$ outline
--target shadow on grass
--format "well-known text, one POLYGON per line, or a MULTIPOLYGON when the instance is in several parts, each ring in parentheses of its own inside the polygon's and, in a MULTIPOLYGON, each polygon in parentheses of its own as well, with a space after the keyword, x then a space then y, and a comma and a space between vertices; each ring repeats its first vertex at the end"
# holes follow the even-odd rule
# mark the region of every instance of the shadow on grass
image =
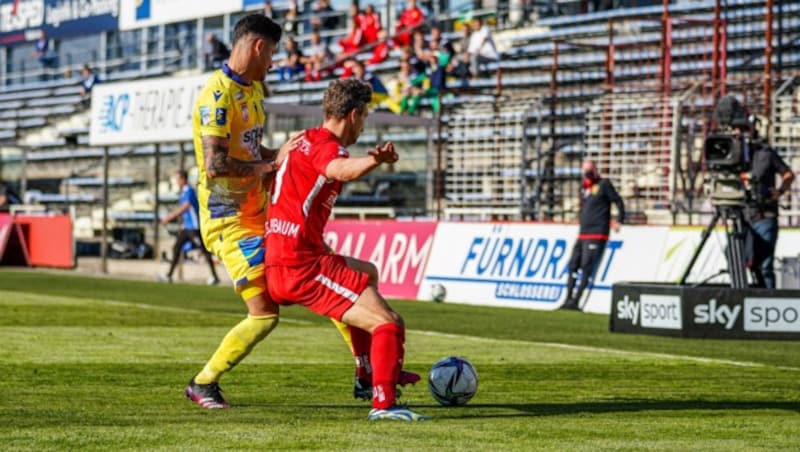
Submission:
MULTIPOLYGON (((410 408, 419 410, 424 413, 433 408, 446 410, 444 414, 435 414, 436 419, 470 419, 556 416, 582 414, 599 414, 650 411, 711 411, 734 410, 785 410, 800 413, 800 403, 791 401, 715 401, 693 400, 684 401, 621 400, 597 402, 573 403, 490 404, 471 404, 461 407, 444 407, 434 404, 412 404, 410 408)), ((239 407, 293 407, 316 410, 368 410, 369 406, 325 404, 274 404, 251 403, 235 405, 239 407)))
MULTIPOLYGON (((580 414, 597 414, 651 411, 711 411, 734 410, 786 410, 800 413, 800 403, 791 401, 716 401, 694 400, 677 401, 659 400, 621 400, 612 401, 577 403, 493 404, 472 404, 462 407, 453 407, 452 416, 448 414, 436 416, 439 418, 485 418, 558 416, 580 414), (495 413, 486 411, 500 411, 495 413)), ((414 405, 421 410, 428 408, 442 408, 437 405, 414 405)))

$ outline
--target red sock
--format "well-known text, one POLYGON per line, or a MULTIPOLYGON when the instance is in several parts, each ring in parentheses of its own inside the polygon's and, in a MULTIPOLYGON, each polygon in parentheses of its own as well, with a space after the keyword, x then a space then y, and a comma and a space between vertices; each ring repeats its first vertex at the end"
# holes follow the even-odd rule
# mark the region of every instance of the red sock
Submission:
POLYGON ((372 367, 370 361, 370 351, 372 340, 372 336, 367 332, 356 327, 348 326, 350 334, 352 349, 356 364, 356 377, 372 382, 372 367))
POLYGON ((402 367, 404 355, 404 328, 394 323, 386 323, 376 327, 372 335, 371 360, 373 367, 373 408, 384 409, 394 405, 396 400, 395 390, 399 373, 402 367))

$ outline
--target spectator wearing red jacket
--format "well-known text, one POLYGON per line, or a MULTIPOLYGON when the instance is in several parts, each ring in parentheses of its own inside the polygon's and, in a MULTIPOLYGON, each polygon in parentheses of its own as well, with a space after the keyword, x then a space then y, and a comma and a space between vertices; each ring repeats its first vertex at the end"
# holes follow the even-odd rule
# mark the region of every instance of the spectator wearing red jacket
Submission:
POLYGON ((407 46, 411 44, 411 30, 421 25, 425 19, 424 14, 417 4, 416 0, 408 0, 408 6, 400 15, 396 29, 397 33, 395 37, 395 44, 399 47, 407 46))
POLYGON ((368 65, 377 64, 381 63, 387 59, 391 50, 392 44, 392 40, 388 38, 388 34, 385 29, 381 29, 378 33, 378 39, 379 43, 374 47, 372 55, 367 62, 368 65))
POLYGON ((361 27, 364 39, 364 43, 372 43, 378 40, 378 34, 382 27, 379 14, 375 10, 374 6, 372 4, 368 4, 362 16, 361 27))
POLYGON ((353 4, 350 7, 350 30, 347 36, 338 41, 343 53, 345 55, 357 52, 359 48, 364 42, 364 35, 362 23, 364 22, 364 15, 359 10, 357 5, 353 4))

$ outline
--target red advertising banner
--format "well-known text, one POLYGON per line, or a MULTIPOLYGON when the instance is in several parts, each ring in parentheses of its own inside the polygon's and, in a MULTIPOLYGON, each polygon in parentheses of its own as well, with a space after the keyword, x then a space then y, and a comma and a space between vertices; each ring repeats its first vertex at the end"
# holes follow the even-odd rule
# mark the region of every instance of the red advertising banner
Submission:
POLYGON ((380 290, 383 295, 390 297, 415 299, 424 276, 429 254, 431 250, 436 226, 436 222, 361 221, 357 220, 332 220, 328 224, 325 234, 325 241, 336 253, 369 261, 377 266, 380 276, 380 290))
POLYGON ((31 215, 16 215, 13 223, 20 225, 26 232, 27 249, 31 266, 38 266, 64 268, 73 268, 73 258, 72 225, 70 215, 49 215, 45 216, 31 215))

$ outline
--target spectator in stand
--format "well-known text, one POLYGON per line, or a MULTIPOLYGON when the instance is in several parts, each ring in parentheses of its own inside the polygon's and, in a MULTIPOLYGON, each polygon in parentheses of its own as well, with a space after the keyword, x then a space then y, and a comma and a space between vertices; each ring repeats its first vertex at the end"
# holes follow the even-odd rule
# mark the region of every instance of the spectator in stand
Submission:
POLYGON ((403 50, 403 54, 401 59, 408 61, 411 66, 412 77, 420 73, 424 73, 427 67, 427 63, 420 58, 414 51, 411 47, 404 47, 403 50))
MULTIPOLYGON (((311 22, 313 30, 333 31, 339 26, 339 17, 333 13, 335 13, 334 9, 330 6, 329 0, 318 0, 313 8, 311 22)), ((329 42, 329 38, 326 38, 326 42, 329 42)))
POLYGON ((209 33, 207 37, 207 41, 209 45, 209 50, 207 51, 205 56, 206 60, 206 69, 217 69, 221 68, 223 64, 230 56, 230 50, 223 42, 219 40, 215 34, 209 33))
POLYGON ((447 68, 447 74, 459 80, 459 87, 463 89, 467 87, 472 76, 470 69, 470 56, 468 52, 461 52, 456 59, 451 59, 450 63, 447 68))
POLYGON ((91 91, 94 85, 98 83, 99 81, 97 74, 92 70, 88 64, 84 64, 81 71, 82 80, 80 86, 80 91, 82 99, 82 103, 87 106, 90 99, 91 91))
POLYGON ((292 1, 290 3, 284 18, 283 29, 284 33, 288 36, 296 36, 298 33, 298 16, 299 18, 296 2, 292 1))
POLYGON ((411 44, 411 31, 416 28, 422 25, 425 19, 424 13, 422 11, 417 5, 416 0, 408 0, 408 7, 401 13, 396 26, 395 44, 398 46, 407 46, 411 44))
POLYGON ((275 16, 273 8, 271 1, 265 1, 264 3, 263 12, 264 16, 272 19, 275 16))
POLYGON ((430 35, 430 39, 432 43, 435 39, 439 44, 439 49, 446 52, 450 56, 451 60, 455 55, 455 50, 451 41, 446 38, 442 35, 441 30, 438 26, 431 27, 430 35))
POLYGON ((372 56, 370 58, 366 63, 372 65, 381 63, 387 59, 391 50, 392 40, 388 37, 388 33, 382 28, 378 33, 378 39, 379 43, 373 48, 372 56))
POLYGON ((429 81, 427 75, 424 71, 421 72, 416 70, 408 57, 404 56, 401 60, 400 73, 400 81, 403 95, 400 101, 400 113, 414 115, 424 94, 429 86, 429 81))
POLYGON ((472 33, 470 37, 468 49, 471 60, 471 72, 473 76, 484 75, 488 72, 485 68, 486 64, 499 61, 499 55, 495 46, 489 27, 483 23, 482 19, 477 17, 472 20, 472 33))
POLYGON ((310 40, 309 53, 306 64, 306 81, 320 81, 323 75, 323 70, 334 63, 334 57, 327 44, 323 42, 320 33, 317 31, 312 32, 310 40))
POLYGON ((302 51, 293 37, 289 36, 285 42, 285 47, 287 55, 285 59, 280 62, 278 70, 279 74, 279 78, 281 82, 291 81, 293 79, 298 75, 304 73, 305 69, 304 58, 302 51))
POLYGON ((379 38, 379 33, 382 28, 379 14, 375 10, 374 6, 372 4, 368 4, 362 16, 361 27, 363 34, 363 39, 365 44, 376 42, 379 38))
POLYGON ((424 31, 420 28, 416 28, 412 33, 412 48, 414 53, 418 58, 423 59, 426 55, 429 49, 428 43, 425 38, 424 31))
POLYGON ((471 28, 471 24, 468 22, 461 22, 461 30, 462 34, 461 38, 457 41, 456 46, 456 52, 461 53, 468 52, 469 44, 472 32, 471 28))
POLYGON ((363 17, 356 4, 351 4, 349 13, 350 15, 350 30, 347 36, 339 40, 339 44, 342 50, 343 55, 346 55, 357 52, 360 47, 364 42, 364 35, 362 25, 363 17))
POLYGON ((49 50, 49 40, 45 31, 41 29, 40 36, 36 43, 34 55, 41 64, 43 71, 41 78, 43 80, 50 79, 47 70, 54 68, 56 64, 56 57, 51 54, 49 50))
MULTIPOLYGON (((367 70, 362 62, 354 58, 349 58, 345 63, 345 67, 349 73, 349 77, 351 77, 366 83, 372 87, 372 96, 370 106, 372 108, 385 101, 388 97, 388 91, 384 84, 381 81, 378 76, 367 70)), ((348 78, 343 76, 342 78, 348 78)))

